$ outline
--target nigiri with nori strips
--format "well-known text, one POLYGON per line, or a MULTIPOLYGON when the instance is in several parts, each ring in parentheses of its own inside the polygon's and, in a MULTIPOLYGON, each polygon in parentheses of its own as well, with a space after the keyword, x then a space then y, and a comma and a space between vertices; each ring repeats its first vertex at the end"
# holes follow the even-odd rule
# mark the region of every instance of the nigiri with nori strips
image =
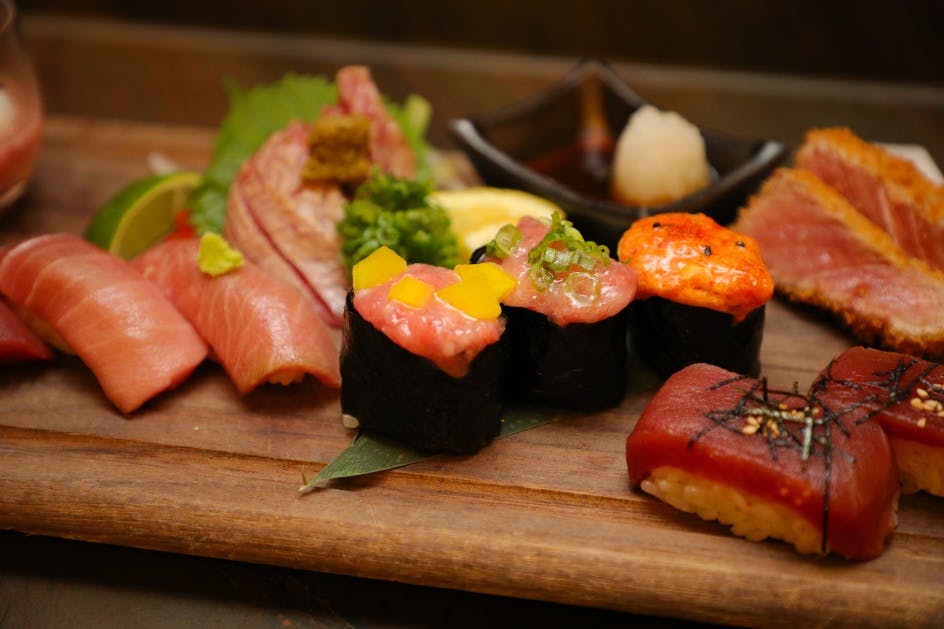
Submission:
POLYGON ((347 298, 341 349, 341 408, 345 423, 425 451, 462 454, 474 452, 492 440, 500 430, 502 414, 501 390, 506 358, 503 336, 505 325, 498 301, 510 281, 498 268, 493 280, 479 276, 465 277, 452 270, 418 263, 409 265, 389 249, 383 246, 353 268, 354 288, 347 298))
POLYGON ((841 398, 845 406, 859 405, 862 419, 877 422, 888 437, 898 468, 904 494, 923 490, 934 495, 944 496, 944 366, 904 354, 854 346, 847 350, 833 361, 820 377, 819 382, 829 386, 833 396, 841 398))
POLYGON ((667 380, 647 406, 625 444, 630 483, 682 510, 732 526, 733 533, 755 541, 771 537, 792 543, 800 553, 834 553, 851 560, 878 557, 896 524, 898 476, 888 441, 877 422, 861 421, 861 407, 836 396, 832 386, 814 387, 808 396, 795 392, 770 390, 766 383, 701 362, 682 369, 667 380))
POLYGON ((643 355, 664 378, 689 364, 705 362, 755 377, 760 371, 759 353, 763 333, 765 304, 772 298, 774 284, 754 240, 726 229, 704 214, 666 213, 636 221, 623 235, 618 246, 619 259, 635 269, 639 275, 637 297, 630 314, 632 337, 643 355))
POLYGON ((636 288, 636 272, 611 258, 607 248, 585 240, 572 224, 555 212, 550 219, 523 217, 517 225, 505 225, 476 259, 497 262, 518 284, 502 301, 508 321, 510 356, 508 392, 510 396, 541 403, 557 404, 580 410, 595 410, 614 406, 624 398, 627 386, 626 308, 633 299, 636 288))

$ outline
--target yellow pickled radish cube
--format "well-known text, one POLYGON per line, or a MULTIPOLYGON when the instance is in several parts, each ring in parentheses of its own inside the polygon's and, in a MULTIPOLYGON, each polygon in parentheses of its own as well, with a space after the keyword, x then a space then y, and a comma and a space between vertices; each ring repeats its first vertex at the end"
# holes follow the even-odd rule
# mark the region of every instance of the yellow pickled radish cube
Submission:
POLYGON ((406 261, 394 251, 386 246, 382 246, 353 266, 352 273, 352 283, 355 290, 374 287, 383 284, 404 271, 407 265, 406 261))
POLYGON ((459 275, 463 282, 473 284, 491 292, 495 299, 500 300, 513 291, 517 285, 517 280, 509 274, 498 264, 490 262, 475 264, 461 264, 456 266, 454 270, 459 275))
POLYGON ((485 320, 497 318, 501 313, 501 306, 492 291, 474 282, 459 281, 436 291, 437 296, 448 304, 472 317, 485 320))
POLYGON ((415 308, 421 308, 428 302, 435 290, 431 284, 411 276, 407 275, 398 280, 390 289, 389 294, 389 298, 400 302, 408 306, 415 308))

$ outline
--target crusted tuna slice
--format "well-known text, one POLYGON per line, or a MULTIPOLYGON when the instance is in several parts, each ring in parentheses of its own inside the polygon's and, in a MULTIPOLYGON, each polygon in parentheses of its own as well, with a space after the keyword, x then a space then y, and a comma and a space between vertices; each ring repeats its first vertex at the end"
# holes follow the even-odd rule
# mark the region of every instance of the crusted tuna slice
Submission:
POLYGON ((742 211, 734 229, 756 239, 779 292, 792 300, 825 309, 841 320, 864 343, 928 358, 944 357, 944 275, 923 262, 907 255, 894 243, 889 235, 857 211, 842 195, 807 171, 780 169, 742 211))
POLYGON ((855 208, 888 233, 897 245, 908 254, 923 260, 939 269, 944 269, 944 190, 927 179, 910 161, 894 156, 877 146, 863 141, 846 128, 829 128, 810 131, 796 157, 796 167, 813 172, 826 183, 838 190, 855 208))

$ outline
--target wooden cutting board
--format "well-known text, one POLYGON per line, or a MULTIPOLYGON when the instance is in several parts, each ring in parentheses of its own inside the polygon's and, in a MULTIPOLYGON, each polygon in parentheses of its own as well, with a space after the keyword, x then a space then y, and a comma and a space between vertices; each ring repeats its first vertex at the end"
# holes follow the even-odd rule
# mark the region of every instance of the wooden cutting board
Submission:
MULTIPOLYGON (((944 500, 924 495, 902 497, 899 526, 882 557, 865 563, 799 556, 784 543, 750 543, 629 488, 623 455, 625 440, 652 391, 633 394, 617 410, 574 417, 499 440, 472 457, 437 457, 400 470, 335 484, 302 497, 295 492, 304 475, 315 473, 347 445, 353 435, 341 426, 337 394, 311 381, 285 388, 272 386, 240 399, 219 367, 205 363, 182 388, 159 398, 128 419, 113 410, 88 370, 75 359, 61 358, 52 364, 0 369, 0 527, 33 533, 152 549, 731 624, 769 626, 824 624, 942 626, 944 615, 944 500)), ((211 130, 139 125, 103 120, 55 118, 49 121, 37 180, 24 204, 0 222, 0 246, 29 234, 53 231, 80 232, 94 208, 126 182, 145 173, 147 155, 156 150, 187 167, 203 168, 213 145, 211 130)), ((852 341, 813 315, 773 301, 769 308, 761 362, 774 387, 806 387, 818 371, 852 341)))

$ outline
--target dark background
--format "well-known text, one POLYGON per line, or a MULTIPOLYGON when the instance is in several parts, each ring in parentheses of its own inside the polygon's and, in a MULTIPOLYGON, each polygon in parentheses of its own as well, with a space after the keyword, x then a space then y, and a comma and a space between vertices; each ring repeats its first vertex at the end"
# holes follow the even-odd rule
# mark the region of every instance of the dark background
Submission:
POLYGON ((38 11, 184 25, 359 39, 379 42, 421 44, 572 57, 597 56, 615 60, 678 66, 941 85, 944 75, 944 3, 932 1, 764 0, 645 0, 641 1, 589 0, 570 2, 535 0, 424 0, 303 2, 296 0, 201 2, 190 0, 164 0, 160 2, 130 2, 119 0, 21 0, 23 13, 38 11))

